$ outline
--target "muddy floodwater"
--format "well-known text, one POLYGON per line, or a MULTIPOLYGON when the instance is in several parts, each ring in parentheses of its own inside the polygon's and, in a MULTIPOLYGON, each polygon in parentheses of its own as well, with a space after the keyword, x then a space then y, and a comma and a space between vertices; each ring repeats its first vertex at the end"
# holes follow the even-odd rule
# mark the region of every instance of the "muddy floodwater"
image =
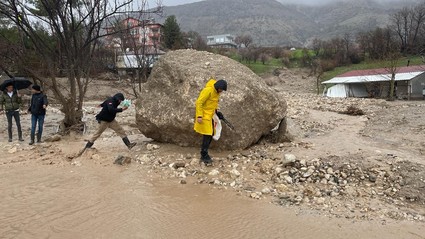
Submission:
POLYGON ((138 164, 125 167, 102 167, 86 164, 79 167, 36 165, 23 165, 16 167, 11 164, 1 166, 0 238, 7 238, 388 238, 425 238, 425 228, 423 223, 403 222, 393 222, 355 221, 327 217, 313 212, 299 211, 294 208, 281 207, 268 203, 264 200, 260 201, 240 196, 231 191, 221 191, 207 185, 179 184, 175 181, 149 177, 138 164))

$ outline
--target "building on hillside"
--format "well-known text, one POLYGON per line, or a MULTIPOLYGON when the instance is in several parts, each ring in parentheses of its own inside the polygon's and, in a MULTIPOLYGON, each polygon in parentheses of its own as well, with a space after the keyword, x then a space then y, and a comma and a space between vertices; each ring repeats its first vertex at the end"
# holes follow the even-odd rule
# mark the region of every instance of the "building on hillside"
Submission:
POLYGON ((229 34, 225 34, 221 35, 217 35, 207 36, 207 44, 209 47, 216 48, 237 48, 237 45, 234 40, 235 38, 233 35, 229 34))
POLYGON ((114 50, 115 54, 115 61, 117 61, 118 56, 129 52, 133 52, 133 54, 140 54, 142 55, 146 52, 152 53, 160 51, 162 29, 162 25, 158 23, 155 23, 154 19, 141 20, 131 17, 120 19, 116 19, 115 24, 108 24, 104 29, 108 35, 103 39, 105 47, 114 50), (119 29, 124 29, 120 31, 119 29))
MULTIPOLYGON (((325 90, 325 95, 331 97, 375 97, 384 98, 388 96, 390 87, 391 74, 389 69, 383 68, 378 69, 356 70, 345 73, 322 83, 326 85, 325 90)), ((425 65, 420 65, 418 66, 400 67, 396 70, 395 79, 395 96, 400 99, 423 99, 425 95, 425 65)))

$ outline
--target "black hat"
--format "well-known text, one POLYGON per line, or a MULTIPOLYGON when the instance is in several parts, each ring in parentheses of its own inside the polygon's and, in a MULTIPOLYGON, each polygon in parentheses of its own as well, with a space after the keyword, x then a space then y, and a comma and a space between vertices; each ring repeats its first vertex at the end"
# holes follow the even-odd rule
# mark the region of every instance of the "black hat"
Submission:
POLYGON ((125 99, 123 94, 122 93, 118 93, 114 95, 114 98, 121 101, 125 101, 123 100, 125 99))
POLYGON ((216 90, 220 89, 226 91, 227 91, 227 82, 225 80, 221 79, 222 80, 218 80, 214 85, 214 86, 216 90))
POLYGON ((41 87, 38 85, 33 85, 32 88, 33 89, 37 91, 41 91, 41 87))

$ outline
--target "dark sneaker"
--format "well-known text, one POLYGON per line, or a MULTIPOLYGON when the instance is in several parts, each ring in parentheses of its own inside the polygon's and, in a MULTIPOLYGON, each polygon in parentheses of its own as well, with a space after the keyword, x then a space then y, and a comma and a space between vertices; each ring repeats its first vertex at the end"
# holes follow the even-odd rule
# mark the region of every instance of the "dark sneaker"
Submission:
POLYGON ((19 141, 21 141, 21 142, 25 140, 22 138, 20 138, 19 141))
POLYGON ((206 166, 212 166, 213 162, 213 161, 208 154, 207 156, 201 157, 201 163, 202 161, 205 165, 206 166))
POLYGON ((134 142, 132 143, 131 143, 128 145, 127 146, 130 151, 131 149, 138 143, 134 142))
POLYGON ((9 137, 8 142, 12 142, 12 138, 11 140, 9 137))
POLYGON ((30 141, 29 144, 29 145, 33 145, 34 143, 34 141, 30 141))

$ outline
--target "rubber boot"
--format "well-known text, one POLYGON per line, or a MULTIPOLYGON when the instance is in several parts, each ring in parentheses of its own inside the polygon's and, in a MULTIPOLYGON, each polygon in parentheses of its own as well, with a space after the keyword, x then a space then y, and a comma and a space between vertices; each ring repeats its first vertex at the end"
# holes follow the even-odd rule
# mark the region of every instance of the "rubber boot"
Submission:
POLYGON ((8 142, 12 142, 12 129, 10 128, 8 128, 8 135, 9 137, 8 142))
POLYGON ((41 138, 41 134, 38 133, 37 136, 37 143, 42 143, 41 138))
POLYGON ((30 140, 29 145, 33 145, 34 143, 34 141, 35 135, 33 134, 30 135, 30 140))
POLYGON ((204 135, 203 138, 203 140, 201 148, 201 161, 204 162, 206 166, 208 166, 212 165, 213 160, 211 158, 208 153, 209 146, 212 140, 212 136, 208 135, 204 135))
POLYGON ((208 154, 208 151, 202 150, 201 151, 201 161, 207 166, 211 166, 213 162, 211 158, 208 154))
POLYGON ((133 142, 132 144, 129 140, 128 137, 126 137, 122 138, 123 141, 129 150, 130 150, 138 143, 133 142))
POLYGON ((86 144, 85 148, 91 148, 93 146, 94 142, 92 142, 88 141, 86 144))

